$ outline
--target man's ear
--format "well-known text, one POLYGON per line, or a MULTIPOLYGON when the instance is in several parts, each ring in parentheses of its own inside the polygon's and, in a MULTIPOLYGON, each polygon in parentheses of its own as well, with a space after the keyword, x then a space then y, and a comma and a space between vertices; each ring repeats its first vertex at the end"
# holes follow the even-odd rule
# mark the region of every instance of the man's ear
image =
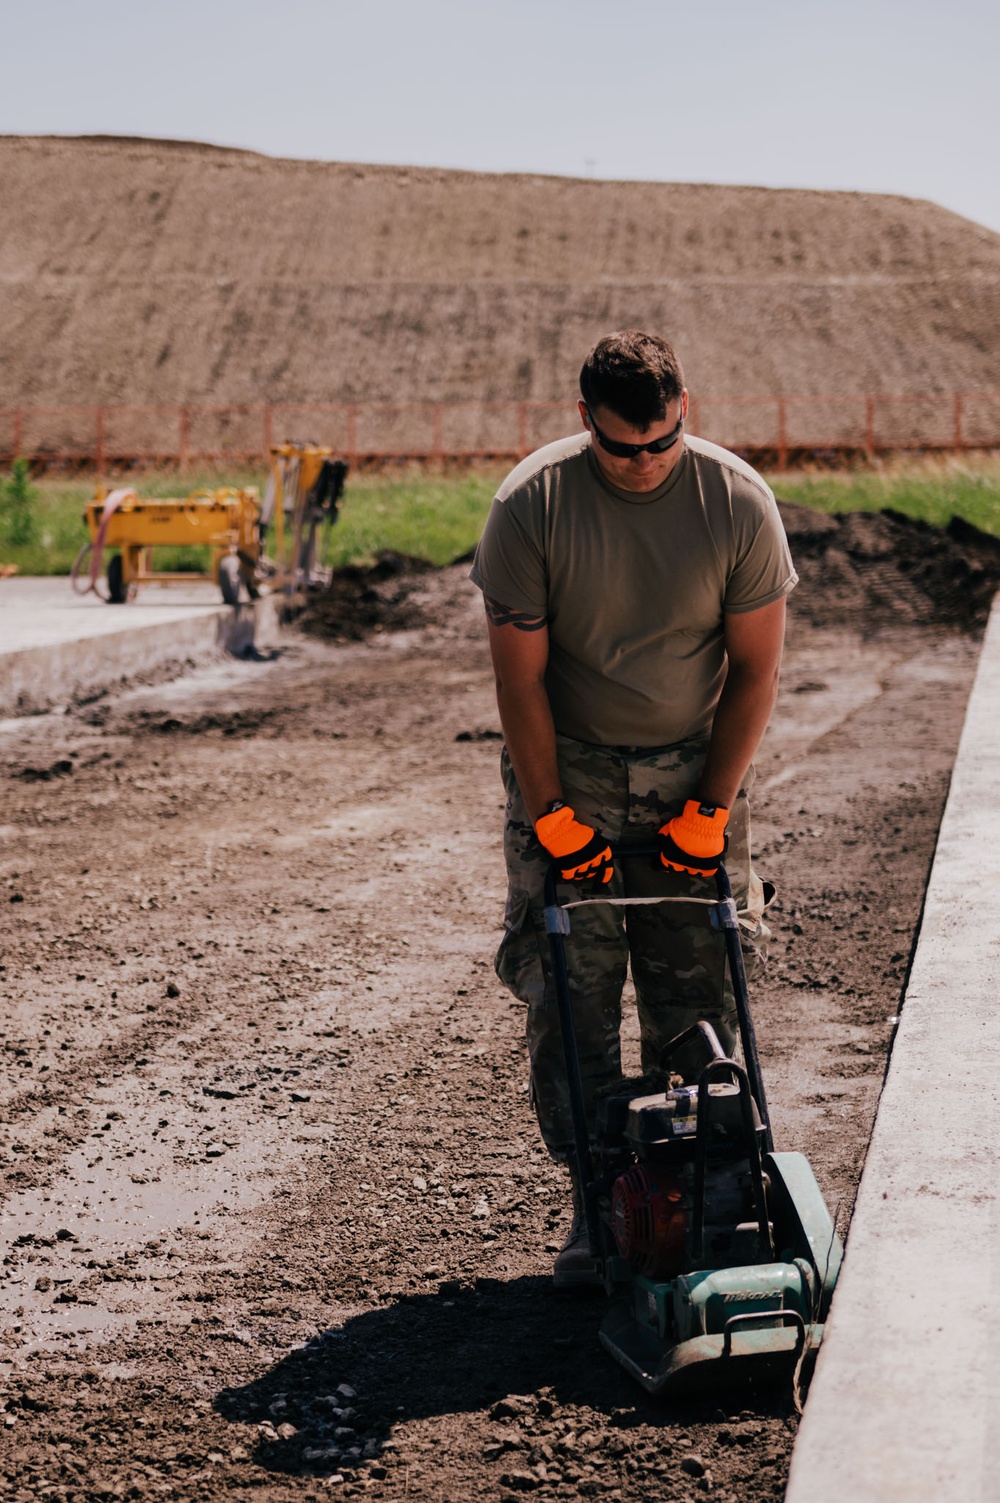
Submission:
POLYGON ((682 418, 686 419, 688 414, 689 400, 688 388, 683 388, 681 395, 681 412, 682 418))
POLYGON ((588 410, 584 402, 581 398, 577 404, 581 420, 589 432, 591 426, 588 410))

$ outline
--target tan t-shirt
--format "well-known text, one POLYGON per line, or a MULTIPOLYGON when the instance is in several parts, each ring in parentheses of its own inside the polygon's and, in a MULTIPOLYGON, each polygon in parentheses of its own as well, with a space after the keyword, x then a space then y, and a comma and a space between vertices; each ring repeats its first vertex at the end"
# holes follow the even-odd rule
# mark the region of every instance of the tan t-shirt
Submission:
POLYGON ((582 433, 546 446, 523 461, 507 477, 494 500, 469 576, 485 595, 513 609, 547 617, 550 643, 546 682, 557 732, 602 745, 660 746, 706 734, 725 678, 724 613, 744 613, 766 606, 790 592, 797 580, 773 494, 751 467, 730 452, 698 438, 686 437, 683 454, 662 487, 644 494, 618 489, 603 476, 591 451, 589 434, 582 433))

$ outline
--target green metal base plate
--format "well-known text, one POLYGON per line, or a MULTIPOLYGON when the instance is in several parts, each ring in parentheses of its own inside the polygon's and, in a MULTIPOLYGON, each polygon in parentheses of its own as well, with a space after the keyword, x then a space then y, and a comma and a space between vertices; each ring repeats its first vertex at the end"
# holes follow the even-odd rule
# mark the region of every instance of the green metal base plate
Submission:
MULTIPOLYGON (((637 1322, 627 1301, 614 1303, 601 1323, 600 1342, 613 1358, 650 1394, 694 1393, 749 1386, 774 1386, 790 1381, 803 1350, 802 1329, 790 1326, 744 1327, 732 1334, 728 1343, 723 1335, 702 1335, 670 1346, 661 1342, 652 1331, 637 1322)), ((823 1325, 814 1323, 805 1328, 805 1351, 814 1352, 822 1339, 823 1325)))

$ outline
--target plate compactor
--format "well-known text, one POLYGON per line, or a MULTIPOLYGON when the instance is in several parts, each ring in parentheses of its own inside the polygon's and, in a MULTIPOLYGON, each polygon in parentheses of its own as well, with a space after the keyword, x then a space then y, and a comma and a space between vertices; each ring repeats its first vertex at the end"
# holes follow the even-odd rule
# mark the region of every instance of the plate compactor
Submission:
MULTIPOLYGON (((557 903, 557 869, 546 874, 545 906, 573 1117, 575 1149, 590 1244, 611 1302, 600 1329, 601 1345, 651 1394, 675 1394, 790 1381, 805 1354, 818 1348, 842 1258, 842 1246, 809 1164, 801 1153, 774 1153, 750 1007, 735 905, 727 873, 721 864, 716 875, 717 897, 596 898, 557 903), (699 904, 721 934, 734 990, 743 1063, 726 1055, 712 1026, 703 1020, 670 1042, 655 1074, 623 1081, 599 1101, 596 1122, 587 1128, 565 948, 571 909, 590 903, 679 902, 699 904)), ((657 856, 653 846, 627 846, 616 849, 616 860, 657 856)))

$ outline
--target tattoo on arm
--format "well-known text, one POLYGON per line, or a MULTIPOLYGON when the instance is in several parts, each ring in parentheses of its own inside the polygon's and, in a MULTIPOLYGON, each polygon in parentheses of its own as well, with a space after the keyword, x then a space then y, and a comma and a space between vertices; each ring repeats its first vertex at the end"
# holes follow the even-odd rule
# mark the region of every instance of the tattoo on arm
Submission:
POLYGON ((496 627, 511 625, 519 630, 528 632, 542 630, 547 624, 547 618, 511 608, 488 596, 483 596, 487 616, 490 623, 496 627))

